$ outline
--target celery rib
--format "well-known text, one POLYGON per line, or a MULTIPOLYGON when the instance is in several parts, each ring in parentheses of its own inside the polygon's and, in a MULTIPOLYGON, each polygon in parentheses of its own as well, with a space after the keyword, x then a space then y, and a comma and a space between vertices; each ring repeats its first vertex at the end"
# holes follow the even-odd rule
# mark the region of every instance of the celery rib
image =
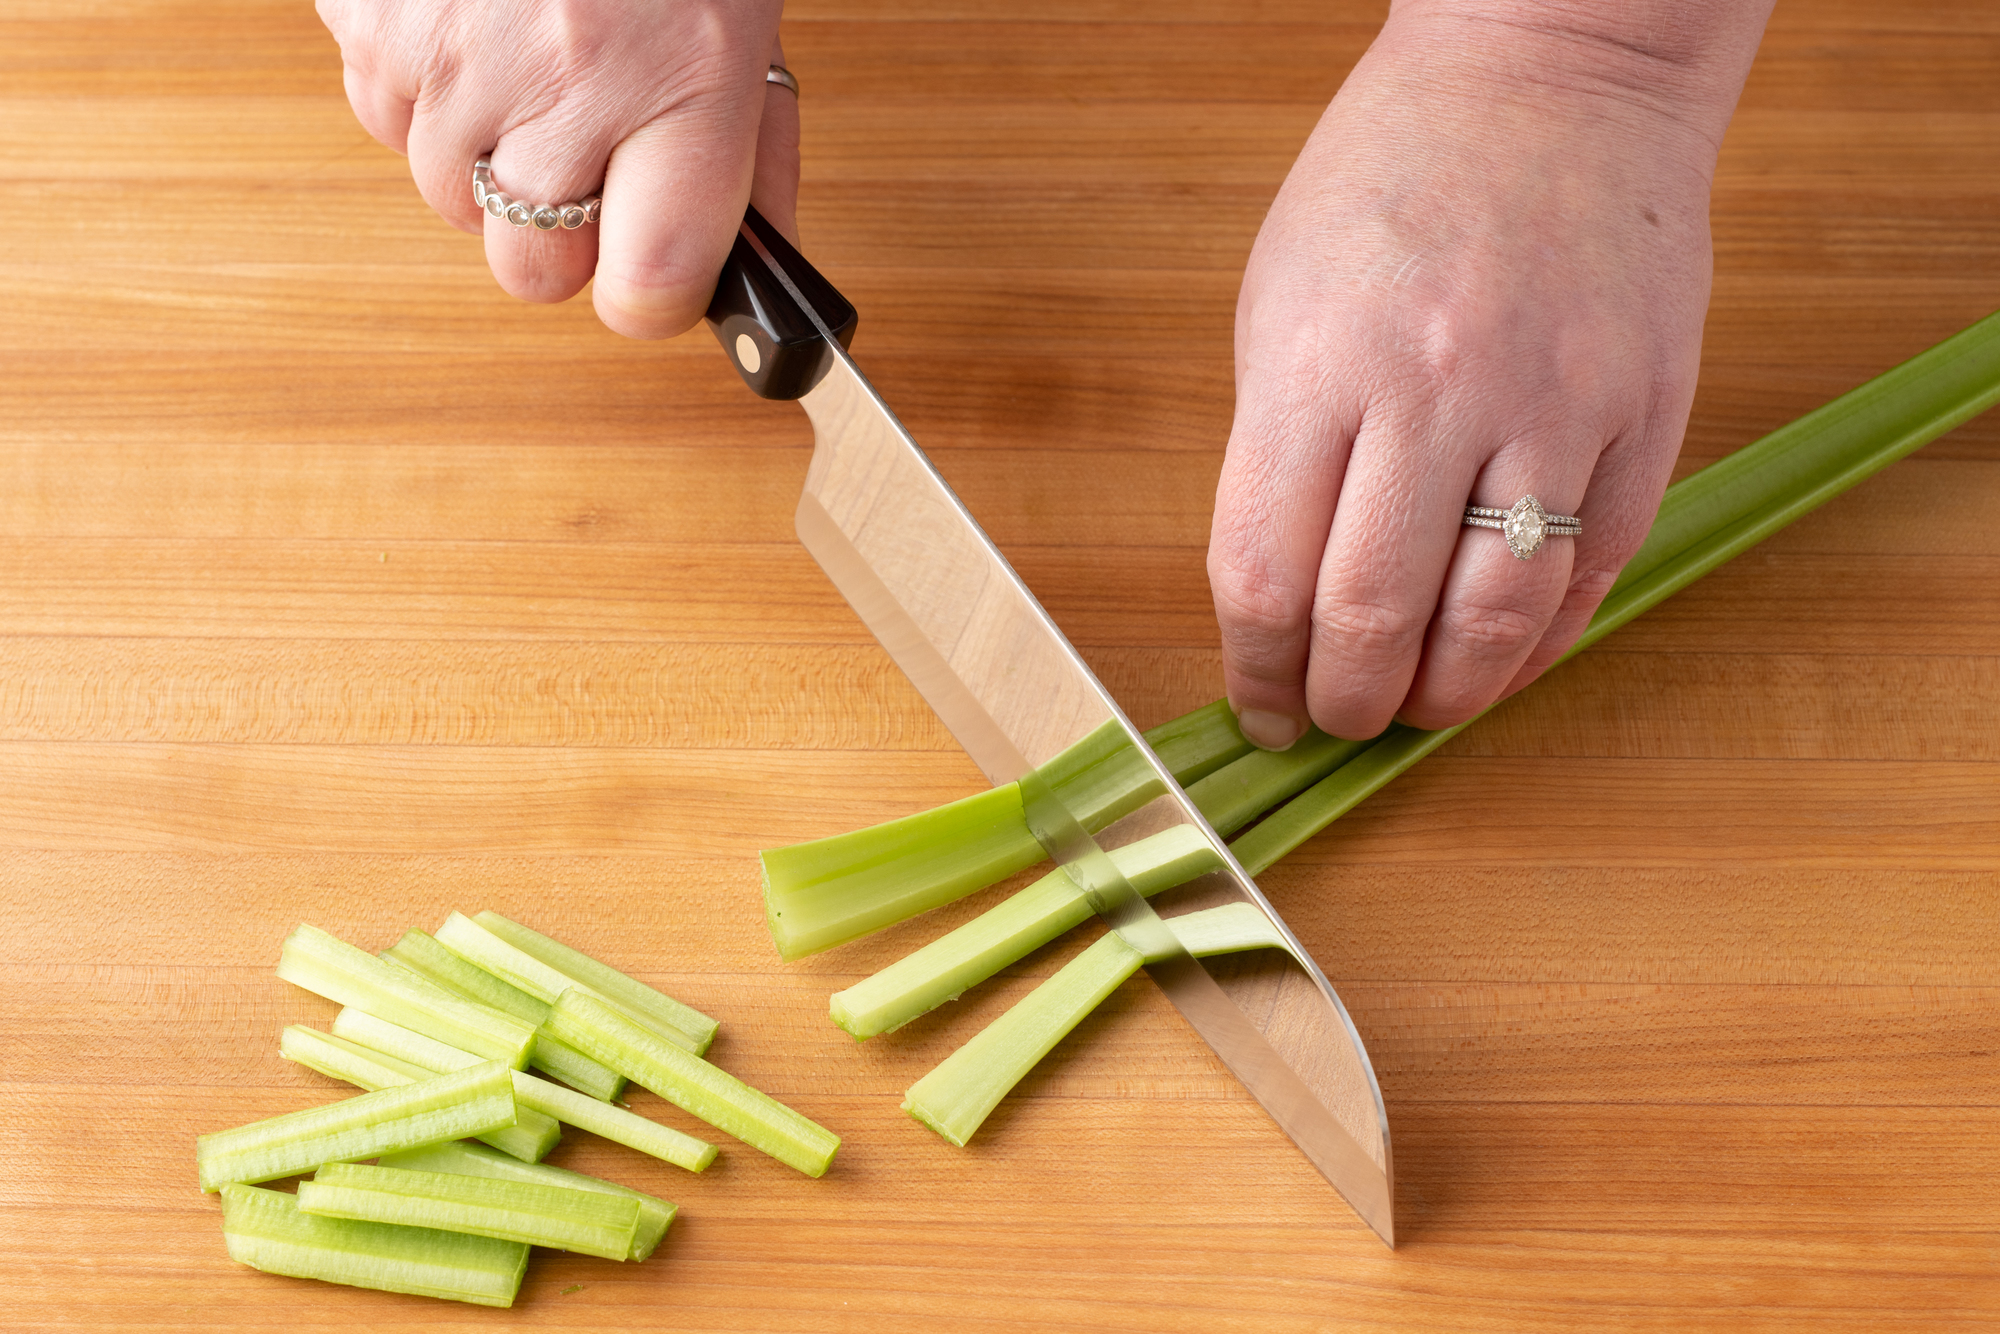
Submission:
POLYGON ((365 1158, 445 1140, 475 1136, 514 1125, 517 1113, 510 1071, 504 1062, 483 1062, 470 1068, 198 1137, 197 1162, 201 1188, 210 1192, 229 1182, 253 1183, 298 1174, 326 1163, 365 1158))
MULTIPOLYGON (((624 1108, 607 1104, 518 1071, 513 1079, 517 1104, 526 1112, 549 1117, 694 1172, 705 1170, 717 1154, 713 1145, 624 1108)), ((334 1023, 335 1036, 424 1070, 441 1071, 463 1068, 478 1058, 360 1011, 343 1010, 334 1023)))
MULTIPOLYGON (((414 1083, 438 1073, 339 1037, 296 1024, 285 1029, 281 1037, 280 1056, 326 1075, 371 1091, 414 1083)), ((536 1164, 560 1141, 561 1127, 555 1118, 527 1105, 517 1105, 515 1125, 475 1137, 505 1154, 536 1164)))
POLYGON ((581 990, 571 990, 558 997, 550 1022, 552 1032, 689 1113, 810 1176, 819 1177, 829 1168, 840 1138, 808 1118, 696 1056, 664 1040, 616 1008, 581 990))
POLYGON ((616 1073, 538 1030, 548 1016, 549 1006, 440 944, 436 939, 414 927, 381 956, 389 962, 412 971, 444 989, 537 1026, 537 1038, 529 1065, 606 1102, 616 1099, 625 1081, 616 1073))
POLYGON ((492 934, 581 985, 622 1005, 629 1011, 648 1016, 695 1039, 697 1056, 706 1052, 720 1027, 715 1019, 593 957, 489 910, 476 914, 473 920, 492 934))
MULTIPOLYGON (((595 989, 561 972, 508 942, 460 913, 453 912, 435 935, 440 944, 551 1007, 563 992, 574 989, 597 995, 595 989)), ((612 998, 599 995, 604 1001, 623 1010, 635 1021, 664 1039, 695 1053, 706 1049, 706 1039, 652 1016, 631 1010, 612 998)), ((713 1027, 706 1032, 712 1038, 713 1027)))
POLYGON ((530 1164, 476 1145, 453 1141, 380 1158, 379 1166, 561 1186, 630 1197, 638 1202, 639 1212, 632 1245, 626 1259, 638 1263, 652 1254, 677 1216, 676 1204, 612 1182, 545 1163, 530 1164))
POLYGON ((300 1210, 293 1195, 232 1182, 221 1188, 225 1244, 232 1259, 261 1271, 384 1291, 433 1297, 503 1308, 512 1306, 529 1256, 528 1245, 459 1233, 317 1217, 300 1210))
POLYGON ((505 1241, 544 1246, 621 1261, 630 1253, 639 1213, 636 1199, 555 1185, 366 1165, 328 1164, 298 1186, 297 1203, 302 1212, 318 1216, 473 1234, 505 1241))
POLYGON ((359 1007, 438 1037, 454 1046, 521 1068, 527 1064, 535 1044, 535 1028, 499 1011, 463 999, 404 968, 389 964, 309 924, 301 924, 285 941, 276 975, 342 1005, 359 1007))

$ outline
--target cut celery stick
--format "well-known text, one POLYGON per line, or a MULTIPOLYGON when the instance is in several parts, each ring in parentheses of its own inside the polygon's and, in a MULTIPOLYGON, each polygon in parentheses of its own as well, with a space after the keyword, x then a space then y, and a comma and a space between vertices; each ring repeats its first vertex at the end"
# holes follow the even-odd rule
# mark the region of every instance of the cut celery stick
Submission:
POLYGON ((517 1074, 515 1081, 516 1098, 523 1108, 536 1111, 693 1172, 702 1171, 712 1163, 718 1152, 713 1145, 624 1108, 609 1105, 529 1075, 517 1074))
POLYGON ((1186 789, 1190 799, 1219 834, 1227 836, 1330 773, 1367 748, 1370 742, 1334 738, 1314 727, 1284 752, 1251 751, 1186 789))
MULTIPOLYGON (((957 899, 1043 860, 1046 854, 1027 825, 1019 785, 1010 783, 935 809, 851 833, 760 853, 768 925, 782 958, 792 960, 836 945, 957 899)), ((1040 774, 1081 825, 1094 832, 1157 791, 1157 778, 1132 750, 1117 745, 1121 732, 1109 723, 1040 768, 1040 774)), ((1250 750, 1224 704, 1212 704, 1144 734, 1179 782, 1191 782, 1250 750)))
MULTIPOLYGON (((692 1171, 703 1171, 717 1155, 714 1146, 618 1106, 609 1105, 517 1071, 514 1083, 517 1102, 524 1111, 539 1113, 692 1171)), ((335 1019, 335 1034, 362 1046, 383 1052, 416 1068, 439 1071, 461 1068, 479 1059, 367 1014, 349 1009, 335 1019)))
POLYGON ((696 1056, 662 1040, 620 1010, 584 992, 571 989, 558 999, 549 1023, 552 1032, 688 1112, 810 1176, 819 1177, 826 1171, 841 1141, 832 1132, 696 1056))
MULTIPOLYGON (((1116 935, 1108 932, 912 1086, 903 1104, 904 1110, 952 1143, 962 1148, 1004 1096, 1066 1035, 1147 960, 1116 935)), ((1166 920, 1187 951, 1202 956, 1260 948, 1290 949, 1260 910, 1243 901, 1166 920)))
MULTIPOLYGON (((1058 868, 988 912, 830 999, 830 1014, 836 1024, 860 1040, 892 1030, 942 1004, 1087 920, 1094 910, 1064 869, 1058 868)), ((1149 896, 1219 868, 1219 862, 1204 836, 1191 826, 1177 826, 1109 853, 1112 862, 1139 894, 1149 896)))
POLYGON ((385 1291, 434 1297, 502 1308, 512 1306, 529 1256, 528 1245, 459 1233, 319 1217, 301 1211, 292 1195, 232 1182, 221 1189, 225 1243, 231 1258, 265 1272, 385 1291))
POLYGON ((540 1245, 621 1261, 631 1252, 639 1202, 627 1197, 586 1190, 481 1177, 352 1164, 328 1164, 298 1186, 297 1204, 301 1211, 318 1216, 465 1233, 533 1245, 540 1245))
MULTIPOLYGON (((503 1012, 539 1027, 547 1018, 549 1006, 448 949, 425 932, 412 928, 382 958, 416 973, 444 989, 503 1012)), ((617 1098, 624 1082, 621 1076, 571 1048, 539 1032, 529 1065, 607 1102, 617 1098)))
MULTIPOLYGON (((591 986, 572 978, 513 945, 459 913, 453 912, 435 934, 439 942, 467 959, 551 1006, 560 994, 572 989, 598 994, 591 986)), ((633 1011, 614 998, 599 996, 609 1004, 624 1010, 633 1020, 666 1040, 695 1053, 706 1049, 707 1041, 649 1015, 633 1011)), ((706 1037, 712 1037, 714 1029, 710 1028, 706 1037)))
POLYGON ((526 1065, 535 1043, 535 1027, 498 1011, 466 1001, 402 968, 387 963, 308 924, 302 924, 285 940, 277 976, 343 1005, 357 1006, 485 1057, 503 1060, 516 1069, 526 1065))
POLYGON ((677 1213, 675 1204, 609 1181, 545 1163, 529 1164, 474 1144, 452 1141, 381 1158, 377 1165, 423 1171, 459 1174, 566 1187, 631 1197, 639 1202, 638 1221, 628 1259, 635 1262, 644 1260, 657 1248, 677 1213))
POLYGON ((649 1016, 697 1040, 696 1054, 704 1054, 720 1026, 713 1018, 584 953, 489 910, 476 914, 473 920, 495 936, 592 991, 615 1002, 634 1014, 649 1016))
MULTIPOLYGON (((338 1036, 295 1025, 283 1030, 280 1053, 284 1058, 370 1091, 417 1082, 439 1072, 405 1061, 338 1036)), ((507 1154, 530 1163, 537 1163, 560 1141, 560 1123, 551 1115, 526 1105, 518 1105, 515 1126, 479 1135, 478 1139, 507 1154)))
POLYGON ((364 1158, 445 1140, 479 1135, 515 1124, 516 1108, 510 1069, 502 1062, 483 1062, 475 1067, 198 1137, 197 1162, 202 1190, 210 1192, 231 1181, 251 1183, 294 1175, 325 1163, 364 1158))

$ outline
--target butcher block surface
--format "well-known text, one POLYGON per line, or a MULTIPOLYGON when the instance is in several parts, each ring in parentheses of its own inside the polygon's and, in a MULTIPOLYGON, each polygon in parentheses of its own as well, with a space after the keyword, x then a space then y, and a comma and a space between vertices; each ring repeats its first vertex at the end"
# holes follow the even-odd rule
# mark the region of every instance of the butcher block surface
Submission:
MULTIPOLYGON (((909 1028, 859 1046, 826 1020, 827 996, 995 901, 1006 887, 840 950, 782 965, 763 928, 756 853, 971 794, 981 778, 791 535, 811 437, 797 407, 752 399, 704 332, 644 345, 605 332, 587 304, 516 304, 346 108, 336 47, 299 0, 24 0, 0 20, 0 1128, 0 1327, 93 1331, 539 1328, 826 1332, 1967 1330, 2000 1321, 2000 417, 1972 422, 1705 580, 1507 704, 1261 878, 1347 1002, 1379 1073, 1395 1150, 1399 1248, 1365 1231, 1142 974, 1083 1024, 959 1151, 900 1112, 902 1090, 1094 936, 1089 927, 909 1028), (813 1181, 722 1136, 718 1164, 695 1176, 574 1132, 551 1158, 678 1201, 681 1217, 644 1265, 538 1252, 511 1312, 263 1276, 226 1258, 216 1200, 195 1187, 194 1135, 333 1100, 344 1089, 277 1056, 283 1025, 328 1023, 335 1007, 273 977, 280 941, 301 920, 375 950, 453 910, 490 908, 558 935, 720 1018, 715 1060, 844 1136, 834 1169, 813 1181)), ((803 86, 805 249, 861 310, 856 356, 1135 720, 1150 727, 1221 693, 1203 547, 1231 404, 1231 315, 1243 259, 1289 161, 1381 18, 1371 5, 793 0, 783 39, 803 86)), ((1782 0, 1722 154, 1714 198, 1717 273, 1684 475, 2000 308, 2000 13, 1978 1, 1782 0)), ((687 1130, 699 1124, 643 1092, 633 1106, 687 1130)))

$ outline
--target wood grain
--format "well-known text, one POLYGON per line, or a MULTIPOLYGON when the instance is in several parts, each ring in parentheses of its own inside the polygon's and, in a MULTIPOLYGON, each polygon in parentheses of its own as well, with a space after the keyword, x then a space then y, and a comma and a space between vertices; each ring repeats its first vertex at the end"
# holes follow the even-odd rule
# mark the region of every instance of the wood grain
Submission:
MULTIPOLYGON (((902 1030, 858 1046, 824 1020, 826 996, 994 902, 1009 885, 794 966, 777 962, 760 919, 755 851, 968 794, 979 776, 793 540, 790 515, 811 440, 801 413, 745 395, 704 334, 636 345, 597 327, 587 304, 516 305, 347 112, 336 50, 307 6, 262 0, 15 0, 0 16, 0 303, 0 1080, 14 1152, 0 1192, 11 1327, 109 1331, 525 1325, 698 1331, 1967 1330, 2000 1327, 2000 499, 2000 415, 1972 422, 1551 674, 1262 878, 1342 992, 1380 1072, 1394 1137, 1402 1246, 1383 1251, 1142 977, 1115 994, 959 1152, 897 1110, 903 1088, 1082 947, 1089 928, 902 1030), (644 1267, 538 1254, 513 1312, 480 1311, 252 1274, 228 1261, 190 1164, 193 1134, 337 1097, 329 1081, 277 1059, 277 1031, 332 1010, 270 974, 282 934, 307 919, 374 949, 463 907, 539 922, 721 1017, 717 1059, 846 1136, 835 1172, 815 1183, 736 1146, 696 1177, 575 1134, 556 1159, 678 1199, 682 1218, 644 1267)), ((1291 0, 793 0, 784 39, 806 89, 803 227, 809 251, 862 308, 861 361, 1138 722, 1162 722, 1220 692, 1202 549, 1232 403, 1230 323, 1242 261, 1292 156, 1384 9, 1291 0)), ((2000 16, 1978 0, 1786 2, 1779 9, 1721 156, 1712 207, 1718 275, 1681 474, 1726 454, 2000 306, 2000 16)))

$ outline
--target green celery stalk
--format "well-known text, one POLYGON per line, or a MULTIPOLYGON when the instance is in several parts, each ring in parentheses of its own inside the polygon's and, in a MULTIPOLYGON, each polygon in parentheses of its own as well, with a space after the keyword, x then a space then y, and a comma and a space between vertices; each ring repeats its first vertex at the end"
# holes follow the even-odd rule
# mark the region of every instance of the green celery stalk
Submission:
POLYGON ((823 1176, 840 1144, 839 1136, 709 1063, 658 1037, 620 1010, 581 990, 571 990, 558 997, 550 1022, 552 1032, 684 1110, 810 1176, 823 1176))
POLYGON ((489 910, 476 914, 473 920, 497 937, 574 981, 638 1014, 649 1016, 677 1031, 697 1039, 696 1054, 705 1054, 719 1027, 716 1020, 662 992, 582 952, 489 910))
MULTIPOLYGON (((296 1024, 285 1029, 281 1037, 280 1056, 326 1075, 371 1091, 413 1083, 439 1073, 341 1038, 296 1024)), ((476 1137, 502 1152, 531 1163, 539 1162, 560 1140, 560 1124, 551 1115, 524 1105, 516 1106, 516 1125, 476 1137)))
POLYGON ((621 1261, 631 1252, 639 1205, 628 1197, 553 1185, 366 1165, 328 1164, 298 1186, 297 1203, 300 1211, 317 1216, 465 1233, 532 1245, 540 1245, 621 1261))
MULTIPOLYGON (((850 833, 760 853, 768 925, 782 958, 792 961, 953 901, 1043 860, 1046 854, 1028 826, 1018 784, 1009 783, 938 808, 850 833)), ((1039 769, 1042 777, 1084 828, 1095 832, 1158 793, 1156 776, 1132 751, 1117 744, 1123 732, 1108 723, 1039 769)), ((1181 783, 1203 777, 1250 750, 1224 703, 1214 703, 1144 734, 1181 783)))
POLYGON ((276 975, 338 1003, 365 1009, 484 1057, 503 1060, 517 1069, 526 1065, 535 1044, 535 1027, 498 1011, 467 1001, 404 969, 389 964, 308 924, 302 924, 286 939, 276 975))
POLYGON ((634 1262, 645 1260, 656 1249, 678 1212, 675 1204, 609 1181, 545 1163, 526 1163, 478 1145, 451 1141, 380 1158, 379 1166, 484 1177, 535 1184, 545 1184, 626 1196, 638 1201, 639 1213, 631 1250, 625 1258, 634 1262))
MULTIPOLYGON (((702 1171, 713 1161, 717 1150, 708 1143, 619 1106, 607 1104, 518 1071, 514 1079, 516 1101, 524 1112, 549 1117, 692 1171, 702 1171)), ((391 1058, 426 1071, 445 1071, 462 1068, 480 1059, 388 1022, 349 1008, 336 1017, 334 1034, 365 1049, 387 1053, 391 1058)))
POLYGON ((221 1188, 224 1236, 230 1258, 262 1271, 390 1292, 420 1295, 504 1308, 512 1305, 527 1264, 529 1246, 459 1233, 316 1217, 300 1210, 293 1195, 232 1182, 221 1188))
POLYGON ((537 1040, 529 1065, 605 1101, 613 1101, 623 1088, 622 1076, 538 1031, 547 1018, 549 1006, 446 948, 425 932, 413 928, 380 957, 413 972, 444 989, 537 1026, 537 1040))
MULTIPOLYGON (((830 999, 830 1014, 835 1023, 860 1040, 893 1029, 950 1000, 1087 919, 1090 906, 1060 867, 994 909, 830 999)), ((1188 797, 1219 832, 1228 834, 1330 773, 1370 744, 1333 738, 1315 728, 1284 752, 1249 751, 1187 787, 1188 797)), ((1121 857, 1138 858, 1148 839, 1110 854, 1141 894, 1150 895, 1217 868, 1211 856, 1186 863, 1179 874, 1171 861, 1129 871, 1121 857)))
POLYGON ((406 1085, 386 1088, 322 1107, 311 1108, 197 1138, 197 1163, 202 1190, 212 1191, 229 1182, 253 1183, 297 1174, 329 1162, 365 1158, 449 1139, 475 1136, 513 1125, 517 1115, 511 1073, 504 1062, 484 1062, 472 1067, 406 1085))
MULTIPOLYGON (((593 989, 526 953, 460 913, 453 912, 435 934, 438 941, 464 958, 552 1007, 560 994, 575 989, 598 995, 593 989)), ((666 1040, 695 1053, 706 1049, 706 1040, 653 1017, 626 1008, 628 1016, 666 1040)), ((620 1002, 600 995, 607 1003, 624 1008, 620 1002)))
MULTIPOLYGON (((953 1144, 962 1148, 1004 1096, 1065 1036, 1148 960, 1114 933, 1105 934, 908 1089, 903 1109, 953 1144)), ((1269 947, 1289 948, 1260 911, 1248 903, 1234 903, 1165 920, 1185 949, 1198 956, 1269 947)))
MULTIPOLYGON (((1058 868, 981 916, 830 999, 832 1021, 859 1040, 890 1031, 959 996, 967 989, 1089 919, 1094 911, 1088 899, 1063 868, 1058 868)), ((1219 862, 1203 834, 1184 824, 1109 852, 1112 862, 1138 893, 1148 896, 1220 868, 1219 862)))
MULTIPOLYGON (((1565 658, 1584 649, 1742 552, 1936 437, 2000 402, 2000 314, 1996 314, 1770 435, 1667 489, 1655 527, 1565 658)), ((1395 725, 1366 750, 1278 810, 1231 845, 1250 874, 1259 874, 1470 724, 1433 732, 1395 725)))

